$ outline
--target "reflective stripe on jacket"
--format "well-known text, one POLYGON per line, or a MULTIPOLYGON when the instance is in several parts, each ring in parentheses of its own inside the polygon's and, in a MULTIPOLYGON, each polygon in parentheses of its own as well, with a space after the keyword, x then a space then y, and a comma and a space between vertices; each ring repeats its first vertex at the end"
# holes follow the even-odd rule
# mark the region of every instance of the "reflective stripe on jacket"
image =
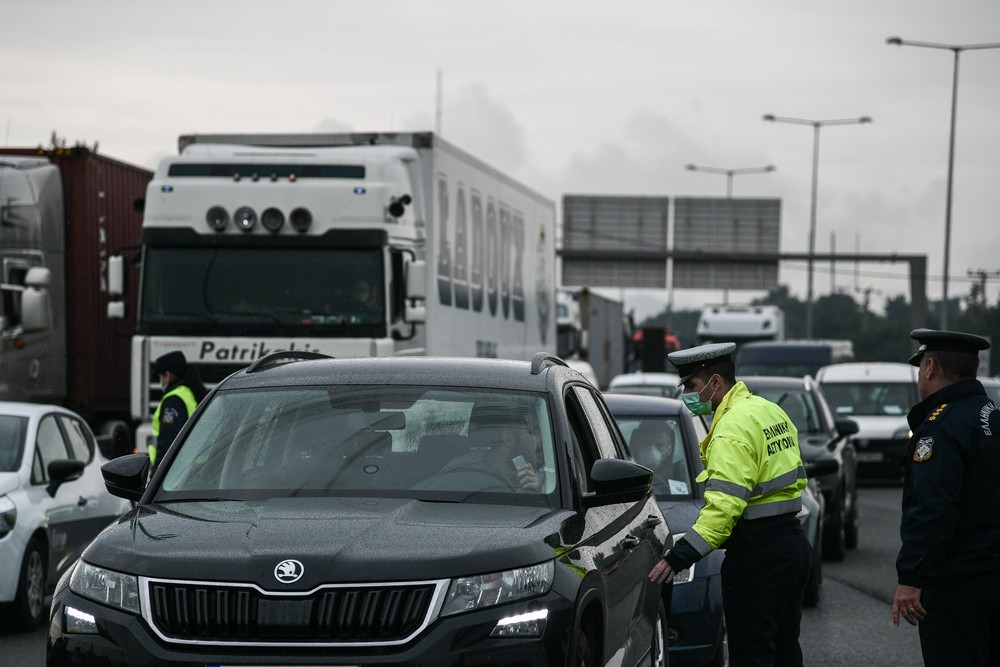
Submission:
POLYGON ((740 518, 754 519, 798 512, 801 508, 801 490, 808 482, 802 462, 795 426, 779 406, 761 397, 751 394, 743 382, 737 382, 726 395, 716 412, 711 429, 701 445, 701 456, 705 468, 697 478, 697 482, 705 482, 705 504, 692 528, 674 549, 677 558, 667 560, 689 565, 723 544, 740 518))

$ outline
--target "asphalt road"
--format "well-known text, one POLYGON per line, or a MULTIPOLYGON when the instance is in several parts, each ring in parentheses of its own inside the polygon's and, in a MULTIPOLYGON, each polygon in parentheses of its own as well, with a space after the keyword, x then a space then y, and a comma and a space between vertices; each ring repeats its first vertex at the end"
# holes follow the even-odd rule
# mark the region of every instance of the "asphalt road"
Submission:
POLYGON ((899 534, 901 487, 891 487, 864 487, 859 490, 860 524, 859 544, 856 550, 850 550, 842 563, 824 562, 822 591, 819 606, 804 610, 800 638, 806 665, 829 666, 864 666, 923 665, 916 628, 901 621, 900 627, 893 627, 890 614, 891 601, 895 591, 895 559, 900 545, 899 534))
MULTIPOLYGON (((904 623, 898 628, 891 624, 890 606, 895 587, 895 558, 899 545, 899 525, 901 489, 897 487, 866 487, 859 490, 860 524, 859 546, 840 563, 823 562, 824 576, 820 604, 815 608, 803 610, 801 640, 806 666, 886 666, 922 664, 916 628, 904 623)), ((15 666, 34 667, 44 665, 45 627, 26 634, 0 634, 0 667, 15 666)))

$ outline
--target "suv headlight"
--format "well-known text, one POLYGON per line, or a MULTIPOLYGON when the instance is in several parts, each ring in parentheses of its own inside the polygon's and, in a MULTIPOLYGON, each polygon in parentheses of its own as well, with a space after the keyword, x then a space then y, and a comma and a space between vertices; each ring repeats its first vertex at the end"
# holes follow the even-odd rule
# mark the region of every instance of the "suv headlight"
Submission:
POLYGON ((94 566, 81 560, 75 567, 70 580, 70 590, 81 596, 114 608, 138 614, 139 610, 139 590, 137 577, 94 566))
POLYGON ((894 440, 909 440, 912 436, 912 432, 908 425, 899 428, 894 432, 892 436, 894 440))
POLYGON ((2 538, 12 531, 16 523, 17 515, 17 508, 13 501, 8 496, 4 495, 0 497, 0 538, 2 538))
POLYGON ((473 610, 545 594, 551 587, 554 576, 554 565, 551 560, 538 565, 481 575, 453 579, 450 586, 441 611, 442 616, 473 610))

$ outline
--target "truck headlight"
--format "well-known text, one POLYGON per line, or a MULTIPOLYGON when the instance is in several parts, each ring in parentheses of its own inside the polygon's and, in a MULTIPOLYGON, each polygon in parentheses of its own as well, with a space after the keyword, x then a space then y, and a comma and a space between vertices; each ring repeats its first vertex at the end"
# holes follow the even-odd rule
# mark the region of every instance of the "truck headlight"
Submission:
POLYGON ((80 560, 76 565, 70 579, 70 590, 81 596, 111 607, 136 614, 139 614, 139 590, 137 577, 98 567, 80 560))
POLYGON ((442 616, 479 609, 509 602, 543 595, 550 589, 554 578, 554 565, 551 560, 538 565, 481 575, 453 579, 450 586, 441 611, 442 616))
POLYGON ((0 538, 2 538, 12 531, 16 523, 17 515, 17 508, 13 501, 8 496, 4 495, 0 497, 0 538))

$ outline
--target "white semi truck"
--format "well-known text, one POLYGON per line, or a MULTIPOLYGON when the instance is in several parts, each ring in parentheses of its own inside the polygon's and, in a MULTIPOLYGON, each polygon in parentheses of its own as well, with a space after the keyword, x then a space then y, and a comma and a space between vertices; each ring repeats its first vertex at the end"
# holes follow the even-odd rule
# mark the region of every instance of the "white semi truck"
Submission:
MULTIPOLYGON (((137 329, 132 341, 131 390, 133 416, 142 423, 137 442, 148 443, 150 416, 161 394, 157 379, 151 375, 151 362, 166 352, 181 350, 209 387, 261 356, 277 350, 310 350, 338 357, 406 355, 471 356, 526 359, 539 350, 555 352, 555 203, 430 133, 347 133, 315 135, 188 135, 180 137, 179 154, 162 160, 147 191, 140 252, 141 276, 137 329)), ((120 290, 126 259, 123 253, 112 260, 113 289, 120 290)), ((109 315, 121 314, 112 304, 109 315)))

